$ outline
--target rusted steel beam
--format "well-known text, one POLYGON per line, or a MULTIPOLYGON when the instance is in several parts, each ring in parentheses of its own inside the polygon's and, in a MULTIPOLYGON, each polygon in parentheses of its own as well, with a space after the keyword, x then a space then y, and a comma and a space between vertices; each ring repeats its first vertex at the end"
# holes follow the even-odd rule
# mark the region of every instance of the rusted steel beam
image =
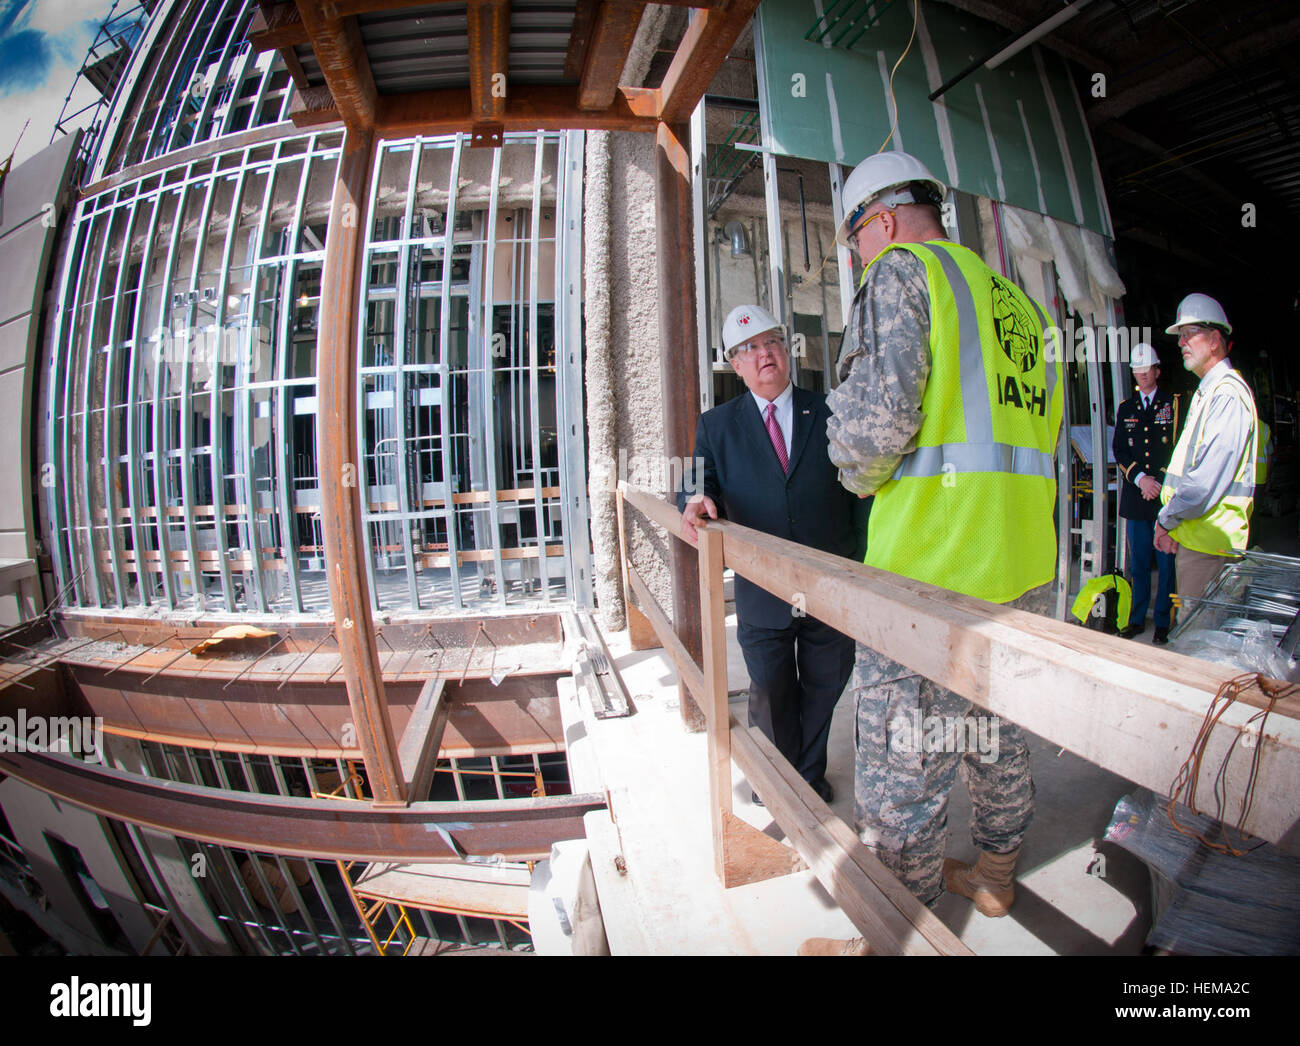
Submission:
MULTIPOLYGON (((692 453, 700 403, 693 250, 693 224, 688 128, 661 123, 657 129, 655 175, 661 387, 664 407, 664 453, 669 459, 688 460, 692 453)), ((703 663, 699 584, 695 551, 674 540, 668 542, 669 564, 673 585, 673 621, 678 635, 695 665, 703 663)), ((705 719, 695 701, 683 689, 680 702, 683 720, 689 730, 704 730, 705 719)))
POLYGON ((687 121, 700 101, 737 38, 749 23, 761 0, 733 0, 725 8, 719 7, 697 13, 686 31, 661 85, 662 100, 660 114, 664 122, 675 123, 687 121))
POLYGON ((510 0, 487 0, 469 6, 467 10, 471 108, 473 121, 498 121, 505 111, 508 90, 509 56, 510 0))
POLYGON ((293 48, 286 48, 279 51, 281 59, 284 63, 296 90, 296 94, 310 89, 310 84, 306 73, 296 52, 293 48))
POLYGON ((389 715, 375 637, 368 580, 361 558, 370 541, 362 522, 360 494, 364 486, 364 469, 355 459, 357 445, 356 390, 358 359, 356 336, 368 185, 375 159, 374 134, 348 126, 332 200, 322 277, 318 348, 318 404, 323 547, 338 644, 356 731, 375 800, 385 804, 405 801, 405 785, 389 715))
MULTIPOLYGON (((493 0, 326 0, 321 6, 331 11, 335 17, 345 17, 364 14, 397 12, 407 8, 418 8, 446 4, 460 3, 470 7, 491 3, 493 0)), ((662 6, 687 7, 705 9, 722 6, 727 0, 662 0, 662 6)))
MULTIPOLYGON (((38 686, 40 691, 8 695, 8 708, 24 707, 29 714, 72 714, 101 716, 107 733, 199 748, 302 756, 364 758, 357 741, 345 727, 355 719, 342 678, 303 680, 301 674, 278 691, 273 681, 258 683, 245 678, 227 687, 221 677, 178 679, 163 676, 147 681, 129 669, 110 676, 100 668, 66 668, 58 677, 33 672, 22 680, 38 686)), ((563 751, 564 744, 557 703, 556 680, 563 672, 533 676, 510 670, 494 677, 469 678, 445 699, 449 723, 443 739, 444 757, 563 751)), ((385 681, 385 694, 395 737, 403 734, 417 710, 422 687, 437 675, 411 673, 400 681, 385 681)), ((513 661, 499 666, 503 671, 514 668, 513 661)))
POLYGON ((253 16, 247 35, 247 39, 255 51, 290 49, 294 46, 309 43, 309 35, 298 12, 297 5, 290 0, 286 2, 262 4, 253 16))
POLYGON ((333 95, 327 85, 296 90, 287 113, 296 128, 318 126, 342 121, 342 117, 334 101, 333 95))
MULTIPOLYGON (((561 614, 549 611, 494 616, 471 615, 430 620, 427 615, 404 618, 396 616, 382 627, 385 638, 396 650, 429 646, 430 636, 442 648, 468 648, 482 623, 496 646, 551 644, 561 648, 565 640, 561 614)), ((121 642, 134 646, 150 646, 174 639, 175 648, 191 647, 229 624, 229 619, 140 617, 94 611, 64 611, 56 617, 59 632, 67 637, 105 639, 114 634, 121 642)), ((333 628, 332 623, 310 618, 293 619, 259 615, 243 616, 240 622, 265 628, 287 637, 284 653, 305 652, 333 628)), ((12 632, 13 639, 31 645, 50 645, 52 634, 50 626, 41 622, 21 632, 12 632)))
POLYGON ((565 79, 571 80, 580 79, 584 67, 587 51, 590 45, 600 0, 577 0, 563 74, 565 79))
POLYGON ((500 854, 509 861, 545 859, 553 842, 584 837, 583 815, 606 807, 604 796, 592 794, 483 802, 417 803, 401 809, 377 809, 364 802, 326 799, 317 800, 238 792, 152 779, 57 754, 0 751, 0 771, 51 795, 97 813, 183 837, 233 847, 309 858, 378 860, 426 863, 500 854))
POLYGON ((320 3, 316 0, 297 0, 297 8, 341 119, 352 130, 368 130, 374 128, 377 93, 364 44, 354 17, 327 16, 333 5, 320 3))
POLYGON ((597 12, 590 44, 586 50, 578 96, 579 108, 585 110, 605 110, 614 102, 623 69, 637 32, 646 4, 637 0, 603 0, 597 12))
MULTIPOLYGON (((558 84, 512 86, 505 100, 504 112, 496 122, 506 130, 558 130, 574 128, 652 132, 656 129, 653 103, 647 104, 645 96, 656 94, 638 89, 620 88, 610 106, 602 111, 584 111, 578 107, 578 86, 558 84)), ((420 92, 380 97, 376 128, 382 137, 396 137, 419 133, 446 133, 465 130, 474 120, 469 91, 464 89, 420 92)))

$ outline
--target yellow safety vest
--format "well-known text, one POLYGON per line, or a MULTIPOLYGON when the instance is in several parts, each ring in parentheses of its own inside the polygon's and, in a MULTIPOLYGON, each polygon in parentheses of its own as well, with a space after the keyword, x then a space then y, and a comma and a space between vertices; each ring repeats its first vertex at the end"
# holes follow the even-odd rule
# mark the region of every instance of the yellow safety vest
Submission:
POLYGON ((1197 552, 1216 555, 1234 555, 1247 547, 1255 481, 1258 446, 1258 422, 1253 395, 1242 377, 1234 370, 1229 370, 1206 395, 1194 396, 1183 433, 1176 444, 1166 473, 1161 492, 1161 505, 1168 505, 1187 467, 1189 455, 1194 462, 1207 436, 1205 429, 1209 402, 1215 397, 1225 395, 1237 397, 1251 415, 1252 429, 1239 457, 1227 495, 1200 517, 1183 521, 1170 533, 1179 544, 1197 552))
POLYGON ((1059 353, 1048 363, 1044 333, 1051 322, 1037 303, 966 248, 947 241, 890 245, 913 254, 925 263, 929 285, 931 370, 920 407, 924 416, 915 451, 905 455, 895 474, 878 489, 871 514, 865 562, 901 575, 997 603, 1007 603, 1055 578, 1056 441, 1061 428, 1064 386, 1059 353))
POLYGON ((1129 623, 1132 598, 1131 587, 1127 580, 1115 574, 1106 574, 1088 581, 1082 585, 1080 592, 1071 609, 1071 613, 1084 625, 1098 612, 1097 603, 1105 593, 1113 589, 1117 594, 1115 625, 1120 630, 1126 628, 1129 623))
POLYGON ((1257 460, 1255 474, 1255 487, 1263 486, 1267 480, 1274 449, 1270 426, 1262 419, 1258 419, 1257 460))

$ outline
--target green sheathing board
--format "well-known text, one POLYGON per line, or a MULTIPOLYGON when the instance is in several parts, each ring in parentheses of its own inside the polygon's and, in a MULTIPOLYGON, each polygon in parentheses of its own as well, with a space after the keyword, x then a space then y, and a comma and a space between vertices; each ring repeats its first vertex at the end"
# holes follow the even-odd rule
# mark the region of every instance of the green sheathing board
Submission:
MULTIPOLYGON (((931 104, 929 94, 976 59, 989 53, 1007 37, 1003 29, 936 2, 921 2, 915 41, 893 80, 899 120, 890 148, 902 148, 923 160, 935 174, 960 190, 996 199, 1112 235, 1088 128, 1063 58, 1034 46, 993 70, 979 69, 931 104)), ((904 0, 877 0, 863 21, 883 11, 849 50, 804 38, 835 0, 763 0, 756 19, 763 76, 759 91, 773 132, 770 146, 779 154, 853 166, 882 147, 892 126, 888 79, 912 32, 912 5, 904 0)), ((863 0, 854 0, 853 6, 838 5, 839 12, 863 10, 863 0)), ((841 35, 844 43, 859 33, 856 28, 841 35)))

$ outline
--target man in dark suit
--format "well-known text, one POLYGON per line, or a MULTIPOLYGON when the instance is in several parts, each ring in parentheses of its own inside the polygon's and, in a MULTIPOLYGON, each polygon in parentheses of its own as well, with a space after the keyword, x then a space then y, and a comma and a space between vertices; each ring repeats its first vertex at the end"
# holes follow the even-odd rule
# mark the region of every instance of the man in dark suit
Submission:
MULTIPOLYGON (((693 496, 679 495, 684 537, 694 545, 701 520, 720 518, 861 562, 865 551, 867 503, 844 490, 827 456, 825 395, 792 386, 784 333, 775 319, 759 306, 742 305, 731 311, 723 327, 724 352, 749 391, 701 415, 696 436, 697 487, 693 496)), ((748 723, 759 728, 827 803, 833 794, 825 778, 827 741, 834 708, 853 670, 854 641, 804 613, 796 600, 795 606, 738 575, 734 584, 739 638, 750 678, 748 723)))
POLYGON ((1160 372, 1158 356, 1152 346, 1141 342, 1132 349, 1130 363, 1138 390, 1118 407, 1112 451, 1123 476, 1119 513, 1127 522, 1132 595, 1129 625, 1119 634, 1128 639, 1143 633, 1147 608, 1150 601, 1152 560, 1154 554, 1158 575, 1156 601, 1153 609, 1154 643, 1164 645, 1168 640, 1175 569, 1175 556, 1154 548, 1154 528, 1161 505, 1160 492, 1175 443, 1179 418, 1179 398, 1157 387, 1160 372))

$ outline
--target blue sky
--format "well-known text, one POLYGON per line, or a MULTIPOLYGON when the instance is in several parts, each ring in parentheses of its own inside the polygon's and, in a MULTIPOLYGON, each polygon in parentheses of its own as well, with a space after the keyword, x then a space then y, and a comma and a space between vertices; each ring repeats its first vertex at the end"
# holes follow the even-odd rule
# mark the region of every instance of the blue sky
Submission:
MULTIPOLYGON (((101 22, 113 7, 112 0, 0 0, 0 160, 10 154, 27 118, 31 120, 15 156, 16 164, 47 146, 65 99, 101 22)), ((96 96, 96 92, 83 82, 74 96, 72 109, 77 109, 96 96)), ((119 13, 134 5, 125 1, 119 5, 119 13)))

